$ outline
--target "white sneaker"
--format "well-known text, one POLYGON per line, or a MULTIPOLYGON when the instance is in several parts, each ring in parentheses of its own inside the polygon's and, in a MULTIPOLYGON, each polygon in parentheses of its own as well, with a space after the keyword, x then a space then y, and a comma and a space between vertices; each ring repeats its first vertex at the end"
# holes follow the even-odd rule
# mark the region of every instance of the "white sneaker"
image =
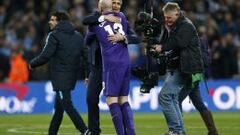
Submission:
POLYGON ((174 132, 172 131, 169 131, 163 135, 182 135, 184 134, 174 132))

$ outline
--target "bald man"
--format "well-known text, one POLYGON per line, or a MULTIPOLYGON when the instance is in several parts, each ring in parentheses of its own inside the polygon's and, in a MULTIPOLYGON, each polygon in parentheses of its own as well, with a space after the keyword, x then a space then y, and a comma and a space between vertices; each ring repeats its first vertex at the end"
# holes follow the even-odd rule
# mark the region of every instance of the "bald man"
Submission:
POLYGON ((126 134, 131 135, 135 135, 135 131, 133 121, 133 114, 130 106, 128 102, 129 89, 130 75, 130 61, 126 42, 112 42, 108 40, 109 35, 114 35, 115 33, 119 33, 123 36, 125 36, 127 32, 127 22, 125 17, 123 13, 112 12, 112 0, 100 0, 98 6, 100 12, 104 15, 111 15, 116 16, 120 19, 120 23, 106 22, 105 21, 98 25, 93 26, 89 27, 89 31, 87 35, 87 39, 93 36, 96 36, 99 42, 102 54, 102 61, 103 71, 102 75, 103 81, 102 86, 104 90, 104 94, 107 98, 107 103, 109 107, 112 116, 112 120, 118 135, 124 135, 126 134))
MULTIPOLYGON (((92 38, 87 38, 90 40, 85 40, 85 45, 89 46, 88 47, 88 61, 90 65, 90 72, 89 77, 85 79, 87 83, 87 95, 88 115, 88 127, 92 133, 94 135, 99 135, 101 131, 100 127, 99 108, 98 104, 99 102, 99 96, 102 90, 102 63, 101 52, 98 40, 96 37, 92 36, 92 38)), ((88 16, 84 17, 83 24, 92 26, 97 25, 105 21, 115 22, 119 22, 119 18, 115 16, 111 15, 105 15, 98 11, 97 11, 92 14, 88 16)), ((127 30, 127 35, 122 35, 118 33, 111 35, 108 36, 108 40, 111 42, 123 42, 131 44, 135 44, 139 43, 139 40, 137 36, 133 30, 128 27, 127 30)), ((112 10, 117 13, 121 11, 120 10, 122 4, 122 0, 112 0, 112 10)))

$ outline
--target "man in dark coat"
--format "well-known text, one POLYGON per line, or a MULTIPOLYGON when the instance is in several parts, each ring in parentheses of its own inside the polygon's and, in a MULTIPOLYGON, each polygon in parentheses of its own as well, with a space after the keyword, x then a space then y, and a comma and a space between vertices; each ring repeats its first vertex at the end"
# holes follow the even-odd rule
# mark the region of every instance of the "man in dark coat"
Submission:
POLYGON ((159 102, 167 123, 168 127, 168 132, 163 135, 184 135, 185 133, 181 112, 178 104, 178 100, 179 94, 182 89, 192 89, 196 85, 197 85, 201 78, 202 78, 203 66, 202 58, 200 48, 200 41, 195 27, 190 20, 183 15, 178 4, 173 2, 169 2, 163 7, 163 11, 165 20, 165 26, 168 31, 168 38, 165 42, 160 45, 156 45, 154 49, 156 52, 163 53, 172 52, 170 57, 167 62, 167 75, 163 86, 159 94, 159 102))
MULTIPOLYGON (((205 104, 204 103, 202 99, 200 91, 199 84, 198 83, 191 89, 182 89, 179 95, 179 105, 181 109, 182 107, 182 103, 184 99, 185 99, 188 95, 194 106, 199 112, 208 130, 208 134, 206 135, 218 135, 218 132, 216 127, 214 121, 212 114, 205 104)), ((210 61, 208 49, 208 42, 206 38, 200 38, 201 43, 201 47, 202 57, 204 65, 204 69, 205 75, 208 74, 206 73, 209 67, 210 63, 210 61)))
POLYGON ((47 36, 45 45, 41 53, 37 57, 30 61, 29 68, 31 69, 44 64, 49 61, 50 71, 50 77, 53 85, 53 89, 56 93, 55 102, 55 110, 49 129, 49 135, 57 135, 60 125, 62 121, 64 110, 68 114, 77 129, 84 135, 85 135, 89 132, 83 120, 73 105, 71 99, 71 90, 73 90, 75 86, 77 78, 77 74, 78 67, 83 50, 83 45, 82 47, 83 40, 82 36, 77 32, 75 30, 72 24, 70 23, 68 15, 64 12, 57 12, 52 12, 49 22, 50 29, 52 30, 47 36))

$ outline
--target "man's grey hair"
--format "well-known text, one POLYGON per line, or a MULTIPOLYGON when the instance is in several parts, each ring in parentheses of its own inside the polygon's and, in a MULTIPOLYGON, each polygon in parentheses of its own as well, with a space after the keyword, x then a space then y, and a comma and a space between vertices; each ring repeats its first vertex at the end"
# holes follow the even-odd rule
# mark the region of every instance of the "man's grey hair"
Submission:
POLYGON ((171 2, 167 2, 162 9, 164 13, 166 13, 170 11, 175 11, 180 12, 180 8, 178 4, 179 3, 171 2))

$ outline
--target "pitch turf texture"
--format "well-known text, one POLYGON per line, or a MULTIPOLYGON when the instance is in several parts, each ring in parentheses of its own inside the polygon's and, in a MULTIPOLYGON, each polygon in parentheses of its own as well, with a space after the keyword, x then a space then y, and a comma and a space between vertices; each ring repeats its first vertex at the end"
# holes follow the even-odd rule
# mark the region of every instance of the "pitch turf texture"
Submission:
MULTIPOLYGON (((47 133, 49 123, 51 119, 51 115, 46 114, 42 115, 6 115, 0 114, 0 135, 46 135, 47 133)), ((153 114, 149 113, 143 114, 145 113, 135 113, 134 118, 135 119, 136 133, 138 135, 161 135, 167 130, 165 121, 162 113, 155 113, 153 114)), ((234 113, 214 113, 214 118, 220 135, 240 135, 240 112, 234 113)), ((186 129, 188 135, 207 135, 207 131, 198 113, 184 113, 184 121, 186 129)), ((101 123, 102 135, 115 135, 115 133, 110 116, 111 115, 107 113, 103 113, 105 114, 101 114, 101 123)), ((59 135, 78 135, 78 133, 68 117, 65 115, 63 122, 60 128, 59 135)), ((87 115, 85 113, 83 117, 86 122, 87 119, 87 115)))

